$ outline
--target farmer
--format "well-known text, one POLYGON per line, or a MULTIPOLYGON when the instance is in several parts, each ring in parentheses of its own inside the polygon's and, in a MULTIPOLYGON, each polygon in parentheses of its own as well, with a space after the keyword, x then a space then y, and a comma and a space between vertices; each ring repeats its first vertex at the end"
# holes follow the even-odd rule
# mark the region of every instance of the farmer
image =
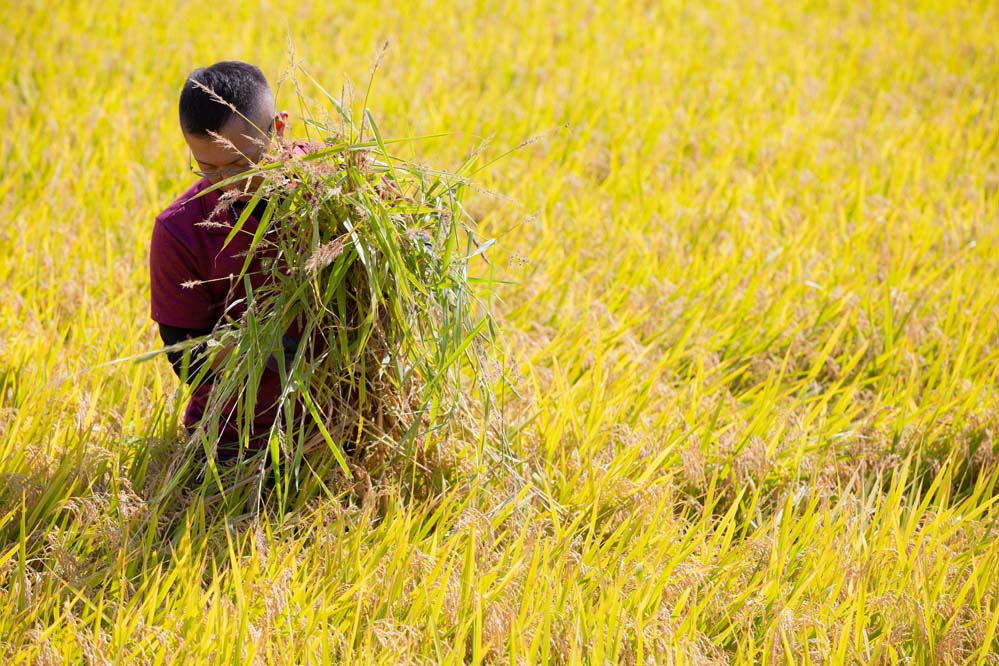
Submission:
MULTIPOLYGON (((274 94, 260 69, 244 62, 225 61, 194 71, 183 86, 179 102, 180 129, 189 148, 189 167, 199 180, 156 218, 150 246, 151 318, 158 323, 161 340, 168 346, 210 334, 222 320, 238 320, 245 311, 245 293, 240 274, 264 204, 251 211, 243 229, 249 233, 237 233, 228 245, 224 242, 258 184, 254 178, 228 184, 219 190, 196 196, 214 184, 243 172, 261 159, 273 135, 283 136, 287 114, 276 112, 274 94)), ((176 375, 194 387, 182 421, 190 433, 204 418, 212 387, 212 368, 220 365, 223 352, 211 359, 202 344, 191 350, 166 352, 176 375)), ((248 439, 249 454, 266 446, 267 433, 274 422, 281 383, 276 367, 267 367, 261 380, 248 439)), ((240 418, 234 400, 220 417, 216 457, 223 463, 240 455, 240 418)), ((247 269, 253 287, 259 286, 259 255, 247 269)))

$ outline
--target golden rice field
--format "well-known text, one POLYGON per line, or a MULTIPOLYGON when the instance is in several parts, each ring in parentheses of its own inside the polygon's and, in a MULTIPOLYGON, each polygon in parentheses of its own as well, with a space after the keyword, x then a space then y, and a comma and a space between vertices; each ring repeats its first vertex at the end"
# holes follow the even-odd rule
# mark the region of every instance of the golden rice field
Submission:
POLYGON ((993 0, 889 0, 641 2, 152 2, 7 2, 0 37, 0 661, 5 664, 465 664, 998 664, 999 627, 999 5, 993 0), (386 137, 451 133, 406 147, 413 160, 451 170, 481 146, 483 163, 521 147, 478 174, 467 207, 494 245, 475 268, 497 281, 489 294, 502 333, 494 352, 502 430, 518 466, 499 470, 487 454, 494 442, 455 442, 456 472, 439 493, 415 493, 405 475, 331 479, 328 490, 289 509, 217 518, 182 492, 161 492, 172 454, 180 447, 178 383, 165 359, 133 360, 161 345, 149 313, 148 245, 154 217, 194 181, 176 116, 177 95, 188 71, 225 58, 260 64, 291 116, 291 134, 305 133, 300 101, 323 103, 302 70, 360 107, 376 61, 368 106, 386 137))

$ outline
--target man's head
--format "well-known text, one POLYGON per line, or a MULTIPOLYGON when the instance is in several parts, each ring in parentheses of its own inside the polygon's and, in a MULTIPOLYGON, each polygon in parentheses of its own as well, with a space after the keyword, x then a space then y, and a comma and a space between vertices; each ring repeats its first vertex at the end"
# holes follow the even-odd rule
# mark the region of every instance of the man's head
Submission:
MULTIPOLYGON (((196 171, 214 183, 237 174, 259 160, 272 133, 276 129, 280 137, 284 128, 284 114, 276 114, 274 96, 266 79, 260 69, 250 64, 237 61, 223 61, 191 73, 182 90, 179 103, 179 117, 182 131, 197 167, 196 171)), ((228 189, 241 187, 239 183, 228 189)))

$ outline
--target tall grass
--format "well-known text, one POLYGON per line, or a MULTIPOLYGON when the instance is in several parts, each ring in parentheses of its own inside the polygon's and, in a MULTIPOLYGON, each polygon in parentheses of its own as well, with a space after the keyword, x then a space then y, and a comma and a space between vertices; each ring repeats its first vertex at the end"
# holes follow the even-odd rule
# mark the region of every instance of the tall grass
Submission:
MULTIPOLYGON (((246 663, 994 663, 999 647, 999 593, 996 497, 997 248, 999 109, 995 2, 562 4, 287 6, 288 24, 240 3, 215 3, 209 31, 202 6, 132 5, 97 13, 84 4, 11 6, 0 39, 5 132, 0 140, 0 402, 0 652, 3 663, 246 663), (484 165, 528 137, 569 124, 475 175, 462 203, 483 238, 495 238, 488 267, 473 257, 469 273, 496 278, 487 293, 503 342, 483 372, 522 474, 503 474, 474 454, 499 442, 494 431, 455 458, 448 482, 422 495, 404 492, 412 480, 355 465, 302 505, 225 520, 217 504, 184 486, 162 492, 179 449, 177 383, 165 362, 102 364, 159 347, 147 313, 146 255, 153 216, 188 185, 173 108, 182 77, 194 66, 232 56, 256 62, 276 81, 288 59, 288 38, 317 82, 368 81, 373 45, 391 41, 368 98, 354 90, 351 118, 373 111, 382 137, 452 134, 398 147, 401 160, 457 171, 473 151, 484 165)), ((279 104, 295 110, 298 97, 289 79, 278 87, 279 104)), ((321 91, 302 85, 306 106, 329 104, 321 91)))

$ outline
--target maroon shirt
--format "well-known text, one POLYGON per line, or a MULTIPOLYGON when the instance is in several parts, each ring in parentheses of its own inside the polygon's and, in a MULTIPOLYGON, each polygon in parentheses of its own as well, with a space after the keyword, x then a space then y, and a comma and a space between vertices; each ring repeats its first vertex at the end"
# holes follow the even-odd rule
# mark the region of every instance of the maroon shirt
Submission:
MULTIPOLYGON (((212 184, 202 178, 155 219, 150 249, 151 318, 158 323, 181 328, 212 329, 226 316, 237 320, 245 311, 245 289, 238 279, 254 232, 258 227, 258 220, 250 215, 241 232, 225 247, 225 241, 235 220, 230 208, 226 207, 212 215, 219 201, 219 190, 196 196, 212 184)), ((280 374, 270 368, 264 371, 259 388, 251 437, 266 434, 276 416, 275 406, 281 390, 280 374)), ((202 385, 195 388, 185 411, 183 422, 190 430, 202 420, 212 386, 202 385)), ((234 401, 223 411, 230 417, 220 424, 222 442, 238 442, 238 422, 234 401)), ((261 286, 263 276, 259 276, 259 257, 255 257, 246 271, 254 288, 261 286)))

